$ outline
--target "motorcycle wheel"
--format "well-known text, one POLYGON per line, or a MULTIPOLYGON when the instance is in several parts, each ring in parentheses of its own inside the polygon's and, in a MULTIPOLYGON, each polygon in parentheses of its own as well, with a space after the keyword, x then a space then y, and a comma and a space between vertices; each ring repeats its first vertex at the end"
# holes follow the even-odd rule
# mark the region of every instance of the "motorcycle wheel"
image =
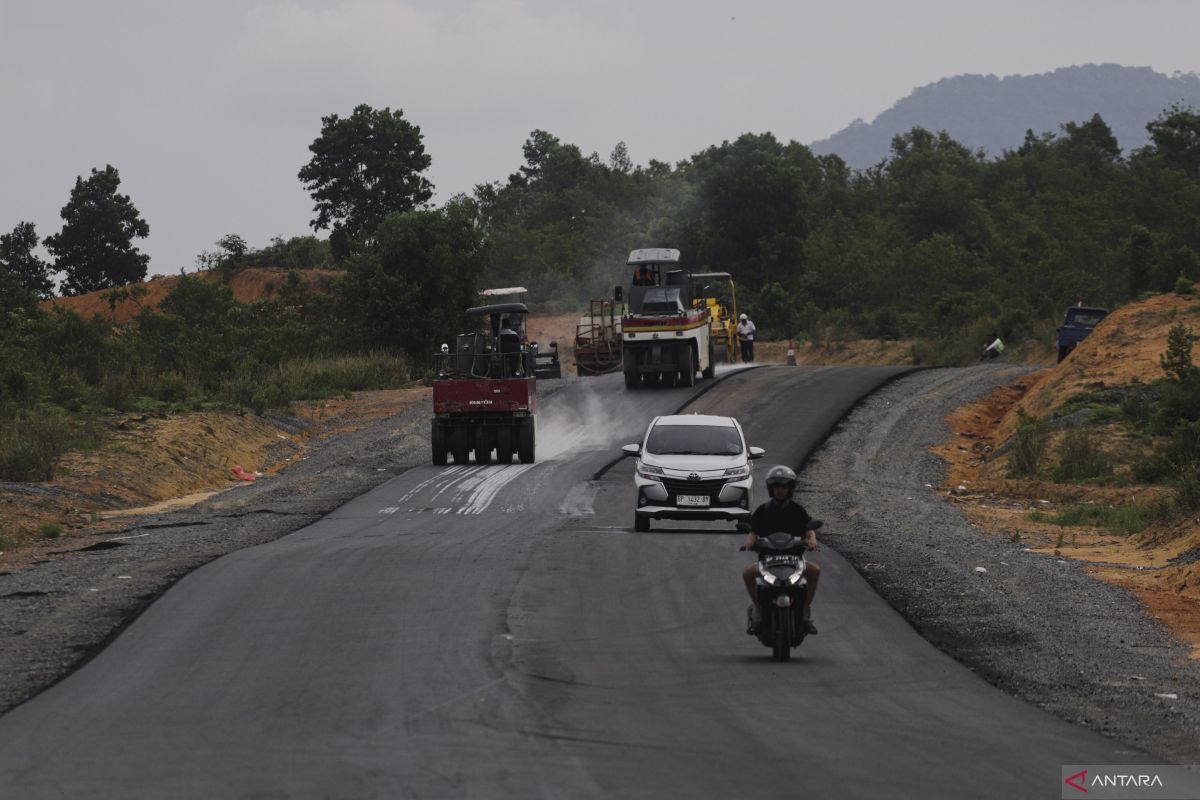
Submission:
POLYGON ((773 638, 773 656, 776 661, 785 662, 790 661, 790 645, 792 621, 792 608, 780 608, 775 611, 773 638))

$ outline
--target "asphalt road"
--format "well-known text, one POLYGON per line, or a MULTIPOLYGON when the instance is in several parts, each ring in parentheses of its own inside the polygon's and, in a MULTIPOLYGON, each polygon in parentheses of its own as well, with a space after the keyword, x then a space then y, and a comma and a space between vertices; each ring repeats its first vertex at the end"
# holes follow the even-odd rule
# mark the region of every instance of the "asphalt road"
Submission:
MULTIPOLYGON (((821 629, 784 665, 742 631, 746 602, 738 573, 748 558, 728 523, 657 523, 650 534, 633 534, 632 460, 610 465, 621 444, 638 440, 652 414, 672 412, 688 399, 690 390, 626 392, 613 375, 571 386, 550 397, 539 418, 539 461, 536 465, 423 467, 406 472, 291 536, 221 558, 181 580, 85 668, 0 719, 0 798, 241 798, 729 796, 796 797, 1057 797, 1060 764, 1140 763, 1151 759, 1000 693, 925 642, 828 547, 818 556, 824 573, 814 615, 821 629)), ((751 443, 768 449, 763 464, 800 463, 842 413, 896 370, 843 368, 761 368, 731 375, 687 410, 737 414, 751 443)))

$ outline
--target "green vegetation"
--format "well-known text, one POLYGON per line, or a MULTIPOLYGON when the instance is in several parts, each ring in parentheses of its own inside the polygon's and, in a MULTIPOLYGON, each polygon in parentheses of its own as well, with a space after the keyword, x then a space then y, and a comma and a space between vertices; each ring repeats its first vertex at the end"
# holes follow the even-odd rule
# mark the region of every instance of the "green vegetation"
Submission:
POLYGON ((127 196, 116 193, 120 183, 119 171, 108 164, 104 170, 92 169, 89 179, 78 177, 67 204, 60 213, 65 223, 60 233, 45 238, 45 247, 55 258, 55 269, 67 275, 62 287, 65 294, 78 294, 144 280, 150 258, 133 247, 133 238, 146 238, 149 234, 149 227, 127 196))
POLYGON ((63 530, 63 526, 59 523, 50 521, 43 521, 39 524, 38 535, 44 539, 51 539, 58 538, 61 534, 63 530))
POLYGON ((1076 427, 1067 431, 1058 450, 1059 461, 1052 472, 1055 482, 1081 482, 1108 476, 1112 474, 1112 464, 1109 458, 1098 445, 1093 434, 1084 428, 1076 427))
MULTIPOLYGON (((1037 511, 1030 512, 1028 517, 1031 521, 1055 524, 1062 526, 1081 526, 1102 528, 1121 535, 1130 535, 1140 532, 1153 523, 1164 518, 1170 514, 1171 508, 1165 505, 1141 505, 1131 503, 1114 506, 1095 504, 1085 504, 1068 506, 1053 514, 1037 511)), ((1063 534, 1059 533, 1058 546, 1062 546, 1063 534)))
MULTIPOLYGON (((347 117, 325 116, 298 176, 314 200, 313 228, 331 237, 276 238, 260 250, 229 232, 199 262, 226 281, 184 276, 159 308, 143 307, 131 323, 114 330, 110 321, 38 309, 47 267, 32 255, 38 235, 26 222, 0 238, 0 458, 8 475, 46 475, 62 448, 53 420, 111 410, 229 408, 260 411, 297 400, 410 381, 436 343, 474 323, 463 316, 481 286, 529 286, 531 304, 541 311, 574 311, 628 279, 623 256, 634 247, 678 246, 689 269, 733 272, 741 308, 755 317, 762 336, 831 342, 861 336, 910 340, 919 363, 973 363, 985 336, 996 330, 1009 345, 1047 341, 1065 306, 1078 301, 1110 308, 1150 293, 1187 290, 1200 274, 1200 175, 1194 142, 1200 137, 1200 113, 1174 105, 1147 126, 1151 144, 1125 157, 1104 120, 1065 121, 1057 133, 1029 134, 1021 146, 990 161, 944 134, 916 128, 893 139, 889 157, 867 170, 853 170, 841 159, 762 132, 713 145, 677 163, 636 162, 621 141, 605 160, 540 129, 530 132, 512 175, 434 208, 421 130, 400 111, 360 105, 347 117), (289 268, 264 300, 248 305, 235 300, 226 283, 240 268, 266 264, 289 268), (345 277, 318 286, 302 270, 337 265, 345 277)), ((130 283, 146 275, 147 259, 132 246, 150 230, 120 186, 118 170, 108 166, 78 179, 63 210, 64 227, 44 240, 68 293, 105 288, 110 303, 143 297, 130 283)), ((1195 458, 1182 423, 1200 420, 1200 390, 1182 340, 1174 343, 1167 378, 1144 391, 1077 401, 1076 408, 1092 408, 1091 422, 1120 420, 1175 442, 1160 454, 1156 474, 1183 487, 1195 458)), ((1071 480, 1107 480, 1104 455, 1078 436, 1055 465, 1045 463, 1051 420, 1023 420, 1012 462, 1015 475, 1055 474, 1071 480)))
POLYGON ((1049 426, 1046 421, 1028 415, 1022 410, 1018 410, 1019 421, 1009 462, 1009 477, 1031 477, 1037 475, 1041 468, 1047 449, 1049 433, 1049 426))

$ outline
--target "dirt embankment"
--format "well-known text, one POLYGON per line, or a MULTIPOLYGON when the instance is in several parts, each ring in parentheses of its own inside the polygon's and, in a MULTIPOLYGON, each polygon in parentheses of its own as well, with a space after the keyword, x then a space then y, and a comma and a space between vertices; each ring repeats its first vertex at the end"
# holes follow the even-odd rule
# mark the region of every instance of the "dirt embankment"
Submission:
POLYGON ((124 526, 127 517, 189 505, 248 482, 234 474, 237 468, 249 476, 274 473, 305 457, 310 443, 362 428, 374 420, 391 415, 428 396, 429 388, 415 388, 360 392, 351 397, 294 404, 291 416, 269 414, 261 417, 224 412, 196 412, 176 414, 121 414, 102 421, 103 443, 95 450, 68 452, 60 463, 53 481, 31 484, 0 484, 0 567, 9 568, 50 551, 87 545, 93 535, 124 526))
MULTIPOLYGON (((74 311, 86 319, 98 315, 117 324, 128 322, 144 309, 156 309, 179 282, 181 276, 166 276, 156 275, 142 283, 75 296, 54 298, 43 302, 43 308, 61 308, 74 311)), ((284 288, 291 272, 295 272, 302 288, 328 292, 334 280, 342 275, 342 271, 319 269, 291 270, 279 267, 247 267, 226 275, 217 270, 192 273, 188 276, 211 282, 224 282, 232 291, 236 300, 246 303, 277 297, 284 288)))
MULTIPOLYGON (((1087 562, 1092 575, 1135 592, 1152 614, 1164 622, 1200 656, 1200 518, 1175 516, 1127 537, 1099 527, 1038 521, 1030 517, 1049 517, 1066 507, 1148 505, 1170 497, 1166 487, 1138 485, 1128 468, 1129 462, 1146 457, 1157 443, 1151 438, 1134 436, 1119 422, 1089 425, 1088 430, 1097 446, 1116 466, 1114 479, 1100 484, 1055 482, 1049 478, 1010 478, 1011 444, 1022 414, 1043 418, 1078 394, 1148 383, 1164 375, 1158 359, 1166 350, 1168 330, 1180 322, 1200 329, 1200 300, 1190 295, 1165 294, 1115 310, 1062 364, 1018 379, 974 404, 959 409, 948 418, 954 437, 936 451, 951 464, 944 491, 974 523, 992 534, 1019 541, 1032 550, 1087 562)), ((1066 425, 1051 431, 1045 460, 1052 463, 1062 451, 1066 425)))

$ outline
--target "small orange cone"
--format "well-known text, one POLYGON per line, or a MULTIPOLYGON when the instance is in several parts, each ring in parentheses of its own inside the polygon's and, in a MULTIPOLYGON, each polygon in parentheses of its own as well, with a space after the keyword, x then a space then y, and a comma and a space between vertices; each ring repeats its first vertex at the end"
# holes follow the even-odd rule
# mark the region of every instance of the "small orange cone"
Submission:
POLYGON ((796 358, 794 342, 789 339, 786 357, 786 364, 790 366, 796 366, 796 358))

